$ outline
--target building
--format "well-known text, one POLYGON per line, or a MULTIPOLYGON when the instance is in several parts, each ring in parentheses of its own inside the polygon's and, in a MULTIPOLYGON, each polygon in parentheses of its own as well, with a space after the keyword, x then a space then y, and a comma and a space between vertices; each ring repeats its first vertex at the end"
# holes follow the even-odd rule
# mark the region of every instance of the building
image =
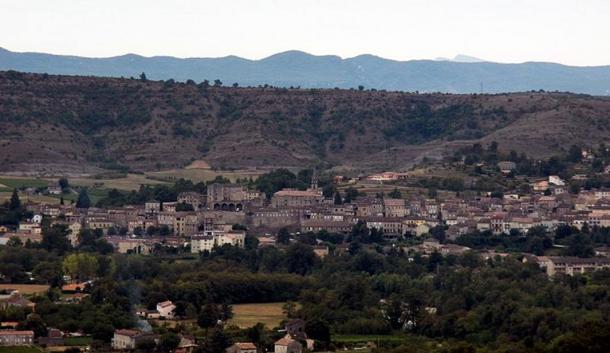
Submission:
POLYGON ((403 219, 399 218, 379 217, 362 217, 361 220, 365 221, 368 228, 370 229, 374 228, 378 230, 382 230, 384 237, 388 236, 391 237, 402 236, 405 232, 403 226, 403 219))
POLYGON ((48 328, 47 336, 38 338, 38 344, 48 346, 63 346, 64 344, 64 336, 63 332, 59 330, 54 328, 50 328, 49 330, 48 328))
POLYGON ((235 184, 225 184, 213 183, 215 184, 208 185, 206 199, 208 209, 228 211, 239 211, 243 209, 246 202, 254 201, 261 198, 261 194, 257 191, 248 190, 244 186, 235 184))
POLYGON ((119 238, 108 238, 109 243, 111 243, 119 253, 126 254, 138 254, 147 255, 151 254, 154 248, 151 240, 147 239, 141 239, 119 238))
POLYGON ((288 333, 286 336, 280 339, 274 343, 274 353, 301 353, 303 348, 301 344, 296 340, 292 338, 288 333))
POLYGON ((226 231, 220 230, 209 230, 193 235, 191 239, 191 253, 211 252, 216 247, 220 247, 224 245, 228 245, 240 247, 244 248, 245 236, 245 231, 237 230, 226 231))
POLYGON ((291 207, 308 207, 317 205, 323 203, 324 198, 320 190, 314 189, 303 190, 289 189, 284 189, 276 192, 273 196, 271 202, 272 207, 276 208, 291 207))
POLYGON ((176 307, 170 300, 158 303, 157 303, 156 307, 158 314, 159 312, 159 317, 171 319, 174 318, 174 312, 176 308, 176 307))
POLYGON ((112 340, 111 345, 113 349, 120 350, 131 350, 135 349, 138 344, 145 341, 154 339, 154 334, 149 332, 145 332, 138 330, 125 329, 115 330, 112 340))
POLYGON ((404 199, 383 199, 384 213, 386 217, 404 217, 407 215, 407 211, 406 204, 404 199))
POLYGON ((30 330, 0 330, 0 346, 19 346, 32 345, 34 342, 34 332, 30 330))
POLYGON ((185 203, 183 204, 188 204, 192 206, 194 210, 197 210, 203 203, 203 195, 199 193, 195 192, 181 192, 177 197, 177 202, 180 204, 185 203))
POLYGON ((237 342, 231 346, 226 349, 226 353, 257 353, 257 348, 253 343, 249 342, 237 342))
POLYGON ((531 260, 538 264, 541 268, 545 269, 548 276, 553 276, 557 274, 564 274, 569 275, 590 273, 597 270, 606 269, 610 269, 610 258, 586 258, 570 257, 538 256, 529 259, 526 256, 525 261, 531 260))

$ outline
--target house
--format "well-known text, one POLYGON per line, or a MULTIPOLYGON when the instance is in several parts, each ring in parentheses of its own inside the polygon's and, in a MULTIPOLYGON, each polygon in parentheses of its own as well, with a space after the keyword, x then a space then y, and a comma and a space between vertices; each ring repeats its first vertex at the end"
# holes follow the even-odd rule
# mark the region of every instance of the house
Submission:
POLYGON ((303 349, 302 345, 298 341, 294 339, 288 334, 282 338, 274 343, 274 353, 301 353, 303 349))
POLYGON ((226 353, 257 353, 257 348, 253 343, 249 342, 237 342, 231 346, 226 349, 226 353))
POLYGON ((320 258, 323 259, 327 256, 329 255, 329 248, 330 247, 321 245, 319 246, 315 246, 313 249, 315 255, 320 258))
POLYGON ((156 305, 157 313, 158 311, 160 318, 165 318, 172 319, 174 316, 176 307, 172 302, 168 300, 168 301, 161 302, 156 305))
POLYGON ((590 273, 597 270, 606 269, 610 269, 610 258, 589 258, 567 257, 545 256, 539 256, 535 257, 525 257, 523 261, 532 261, 538 264, 541 268, 545 269, 548 276, 553 276, 557 274, 564 274, 569 275, 590 273))
POLYGON ((407 215, 407 211, 406 204, 404 199, 383 199, 384 213, 386 217, 403 217, 407 215))
POLYGON ((140 239, 118 238, 109 238, 109 243, 111 243, 119 253, 126 254, 139 254, 148 255, 152 253, 154 247, 151 240, 147 239, 140 239))
POLYGON ((150 332, 144 332, 139 330, 125 329, 115 330, 112 340, 111 345, 113 349, 120 350, 131 350, 135 349, 137 345, 143 342, 154 339, 154 334, 150 332))
POLYGON ((197 192, 182 192, 178 194, 177 199, 178 204, 182 204, 182 203, 191 205, 196 211, 202 204, 203 195, 197 192))
POLYGON ((72 283, 63 285, 61 289, 63 294, 64 293, 79 293, 85 290, 90 283, 91 282, 83 282, 81 283, 72 283))
POLYGON ((548 178, 548 183, 552 185, 559 186, 565 186, 565 181, 558 176, 556 175, 550 175, 548 178))
POLYGON ((313 189, 304 190, 288 189, 283 189, 275 193, 272 198, 271 203, 273 208, 313 206, 320 204, 325 200, 321 192, 321 191, 313 189))
POLYGON ((32 345, 34 342, 34 332, 30 330, 2 330, 0 333, 0 346, 19 346, 32 345))
POLYGON ((295 319, 288 321, 285 326, 286 331, 289 336, 295 339, 301 340, 305 340, 308 338, 306 333, 305 330, 305 321, 301 319, 295 319))
POLYGON ((64 344, 64 336, 63 332, 59 330, 54 328, 50 328, 49 330, 48 328, 47 336, 38 338, 38 342, 40 345, 51 346, 63 346, 64 344))
POLYGON ((29 308, 34 309, 36 304, 33 302, 25 298, 17 291, 12 291, 10 295, 0 297, 0 309, 4 310, 10 307, 29 308))
POLYGON ((500 169, 501 173, 505 174, 509 174, 512 171, 516 169, 516 163, 511 161, 502 161, 497 163, 498 168, 500 169))
POLYGON ((180 340, 180 342, 178 346, 174 351, 174 353, 193 353, 198 346, 196 343, 196 341, 195 337, 191 336, 189 336, 181 335, 180 340))
POLYGON ((239 230, 224 231, 222 230, 206 230, 205 232, 193 235, 191 239, 191 253, 211 252, 216 247, 220 247, 224 245, 228 245, 240 247, 244 248, 245 236, 245 231, 239 230))

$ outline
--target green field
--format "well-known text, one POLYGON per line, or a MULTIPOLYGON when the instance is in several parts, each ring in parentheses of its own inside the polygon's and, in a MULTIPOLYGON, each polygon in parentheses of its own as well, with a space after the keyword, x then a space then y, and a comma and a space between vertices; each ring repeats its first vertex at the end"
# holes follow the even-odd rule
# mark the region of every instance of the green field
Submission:
POLYGON ((381 343, 394 343, 398 344, 408 341, 405 337, 394 335, 332 335, 332 342, 343 344, 365 344, 369 342, 372 342, 376 344, 381 343))
POLYGON ((93 340, 91 336, 82 336, 80 337, 69 337, 64 339, 64 344, 67 346, 85 346, 90 345, 93 340))
POLYGON ((234 317, 230 320, 228 324, 237 326, 241 328, 246 328, 251 327, 258 323, 262 323, 270 329, 278 326, 282 320, 286 318, 283 312, 283 305, 286 303, 281 302, 277 303, 268 303, 246 304, 241 304, 233 305, 233 309, 234 317))
POLYGON ((48 186, 48 181, 43 179, 24 178, 16 177, 0 177, 1 188, 6 188, 11 190, 15 188, 30 187, 44 187, 48 186))

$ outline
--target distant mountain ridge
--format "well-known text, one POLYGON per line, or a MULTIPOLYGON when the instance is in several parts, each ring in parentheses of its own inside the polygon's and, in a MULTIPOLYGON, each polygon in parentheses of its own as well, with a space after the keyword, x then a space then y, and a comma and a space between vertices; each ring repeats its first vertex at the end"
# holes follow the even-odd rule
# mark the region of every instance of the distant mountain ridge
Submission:
POLYGON ((578 67, 542 62, 529 62, 517 64, 494 63, 461 54, 450 60, 420 60, 398 61, 367 54, 345 59, 331 55, 318 56, 299 51, 287 51, 258 60, 251 60, 233 56, 218 58, 178 58, 167 56, 146 57, 134 54, 105 58, 94 58, 36 53, 19 53, 0 48, 0 70, 13 70, 25 72, 57 74, 120 77, 136 77, 144 71, 148 78, 155 80, 173 79, 183 81, 190 79, 197 81, 220 79, 225 85, 236 83, 242 86, 255 86, 267 84, 281 87, 299 86, 305 88, 355 88, 361 85, 368 88, 402 91, 461 93, 488 93, 517 92, 534 90, 563 91, 596 95, 610 95, 610 66, 578 67))

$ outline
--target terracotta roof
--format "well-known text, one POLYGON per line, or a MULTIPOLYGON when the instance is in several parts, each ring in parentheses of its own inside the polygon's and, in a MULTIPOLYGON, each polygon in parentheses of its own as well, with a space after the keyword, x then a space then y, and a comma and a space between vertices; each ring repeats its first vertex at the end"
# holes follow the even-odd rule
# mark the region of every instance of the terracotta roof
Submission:
POLYGON ((290 336, 286 335, 286 336, 282 338, 275 342, 275 345, 287 346, 293 342, 294 341, 290 336))
POLYGON ((308 190, 304 191, 300 190, 284 189, 286 190, 281 190, 276 192, 273 196, 287 196, 306 197, 304 196, 311 197, 316 197, 321 195, 317 192, 308 190))
POLYGON ((118 329, 120 330, 116 330, 115 333, 116 334, 124 336, 133 337, 137 336, 142 333, 142 332, 138 330, 128 329, 118 329))
POLYGON ((250 342, 238 342, 234 344, 240 348, 241 349, 248 349, 246 350, 254 349, 254 350, 258 348, 252 343, 250 342))
POLYGON ((163 307, 167 307, 175 305, 170 301, 169 300, 167 301, 161 302, 157 304, 158 306, 163 307))

